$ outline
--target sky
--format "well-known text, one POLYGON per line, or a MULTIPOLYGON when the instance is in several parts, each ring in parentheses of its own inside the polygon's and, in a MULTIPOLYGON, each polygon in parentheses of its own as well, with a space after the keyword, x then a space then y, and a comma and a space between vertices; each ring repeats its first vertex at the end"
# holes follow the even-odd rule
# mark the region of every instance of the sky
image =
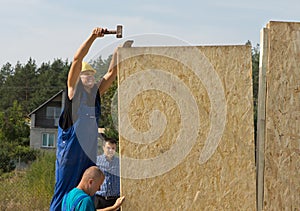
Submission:
POLYGON ((246 1, 240 0, 215 1, 187 0, 151 0, 147 1, 137 0, 109 1, 91 0, 0 0, 0 32, 1 36, 0 43, 0 63, 1 67, 8 62, 14 66, 19 62, 25 65, 31 57, 39 65, 44 62, 50 62, 59 59, 71 61, 77 49, 90 34, 95 27, 102 27, 115 30, 117 25, 123 25, 123 39, 118 39, 113 35, 109 35, 95 41, 88 54, 86 60, 94 59, 101 55, 104 59, 113 52, 113 49, 129 38, 135 41, 133 46, 168 46, 191 45, 195 46, 202 45, 238 45, 245 44, 249 39, 254 47, 260 42, 260 31, 270 21, 287 21, 300 22, 300 0, 294 0, 250 0, 246 1))

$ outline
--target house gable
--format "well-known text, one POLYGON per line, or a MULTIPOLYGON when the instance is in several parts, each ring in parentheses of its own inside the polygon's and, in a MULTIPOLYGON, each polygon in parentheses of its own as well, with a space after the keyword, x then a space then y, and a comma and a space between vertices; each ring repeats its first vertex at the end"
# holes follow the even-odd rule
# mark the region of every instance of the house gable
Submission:
POLYGON ((57 93, 37 108, 29 114, 29 115, 31 119, 31 127, 42 128, 57 128, 58 124, 58 119, 62 109, 63 101, 63 90, 61 90, 61 91, 57 93))
POLYGON ((30 147, 37 149, 55 149, 56 143, 57 132, 58 124, 58 120, 64 104, 64 92, 65 91, 61 90, 29 114, 31 120, 30 135, 30 147))

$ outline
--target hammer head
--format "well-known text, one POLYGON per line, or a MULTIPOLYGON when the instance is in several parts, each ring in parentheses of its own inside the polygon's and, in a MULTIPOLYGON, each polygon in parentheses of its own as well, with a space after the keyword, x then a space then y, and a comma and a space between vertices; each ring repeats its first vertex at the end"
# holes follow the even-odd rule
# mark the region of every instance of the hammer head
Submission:
POLYGON ((122 25, 117 25, 116 36, 116 38, 122 38, 122 25))

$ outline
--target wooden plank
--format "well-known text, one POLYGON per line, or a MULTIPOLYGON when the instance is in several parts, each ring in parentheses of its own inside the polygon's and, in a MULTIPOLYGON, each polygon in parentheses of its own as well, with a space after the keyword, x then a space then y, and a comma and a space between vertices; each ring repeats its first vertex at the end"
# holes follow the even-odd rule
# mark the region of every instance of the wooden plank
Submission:
POLYGON ((266 74, 267 85, 266 102, 266 128, 265 149, 264 188, 264 210, 300 210, 300 155, 299 151, 300 143, 300 22, 279 22, 271 21, 268 25, 269 51, 268 67, 266 74))

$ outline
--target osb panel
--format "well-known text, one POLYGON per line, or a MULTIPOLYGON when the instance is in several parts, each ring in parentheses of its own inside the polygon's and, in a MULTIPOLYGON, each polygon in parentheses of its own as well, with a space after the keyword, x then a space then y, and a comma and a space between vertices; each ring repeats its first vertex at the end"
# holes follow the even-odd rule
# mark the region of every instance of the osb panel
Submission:
POLYGON ((255 210, 255 179, 253 119, 251 68, 251 46, 211 46, 209 47, 146 47, 122 48, 119 52, 119 121, 121 172, 121 194, 127 196, 121 210, 125 211, 138 210, 255 210))
POLYGON ((265 152, 264 198, 264 210, 300 210, 300 116, 300 23, 274 22, 270 22, 268 26, 269 34, 269 62, 266 73, 267 83, 266 110, 266 129, 265 152))

